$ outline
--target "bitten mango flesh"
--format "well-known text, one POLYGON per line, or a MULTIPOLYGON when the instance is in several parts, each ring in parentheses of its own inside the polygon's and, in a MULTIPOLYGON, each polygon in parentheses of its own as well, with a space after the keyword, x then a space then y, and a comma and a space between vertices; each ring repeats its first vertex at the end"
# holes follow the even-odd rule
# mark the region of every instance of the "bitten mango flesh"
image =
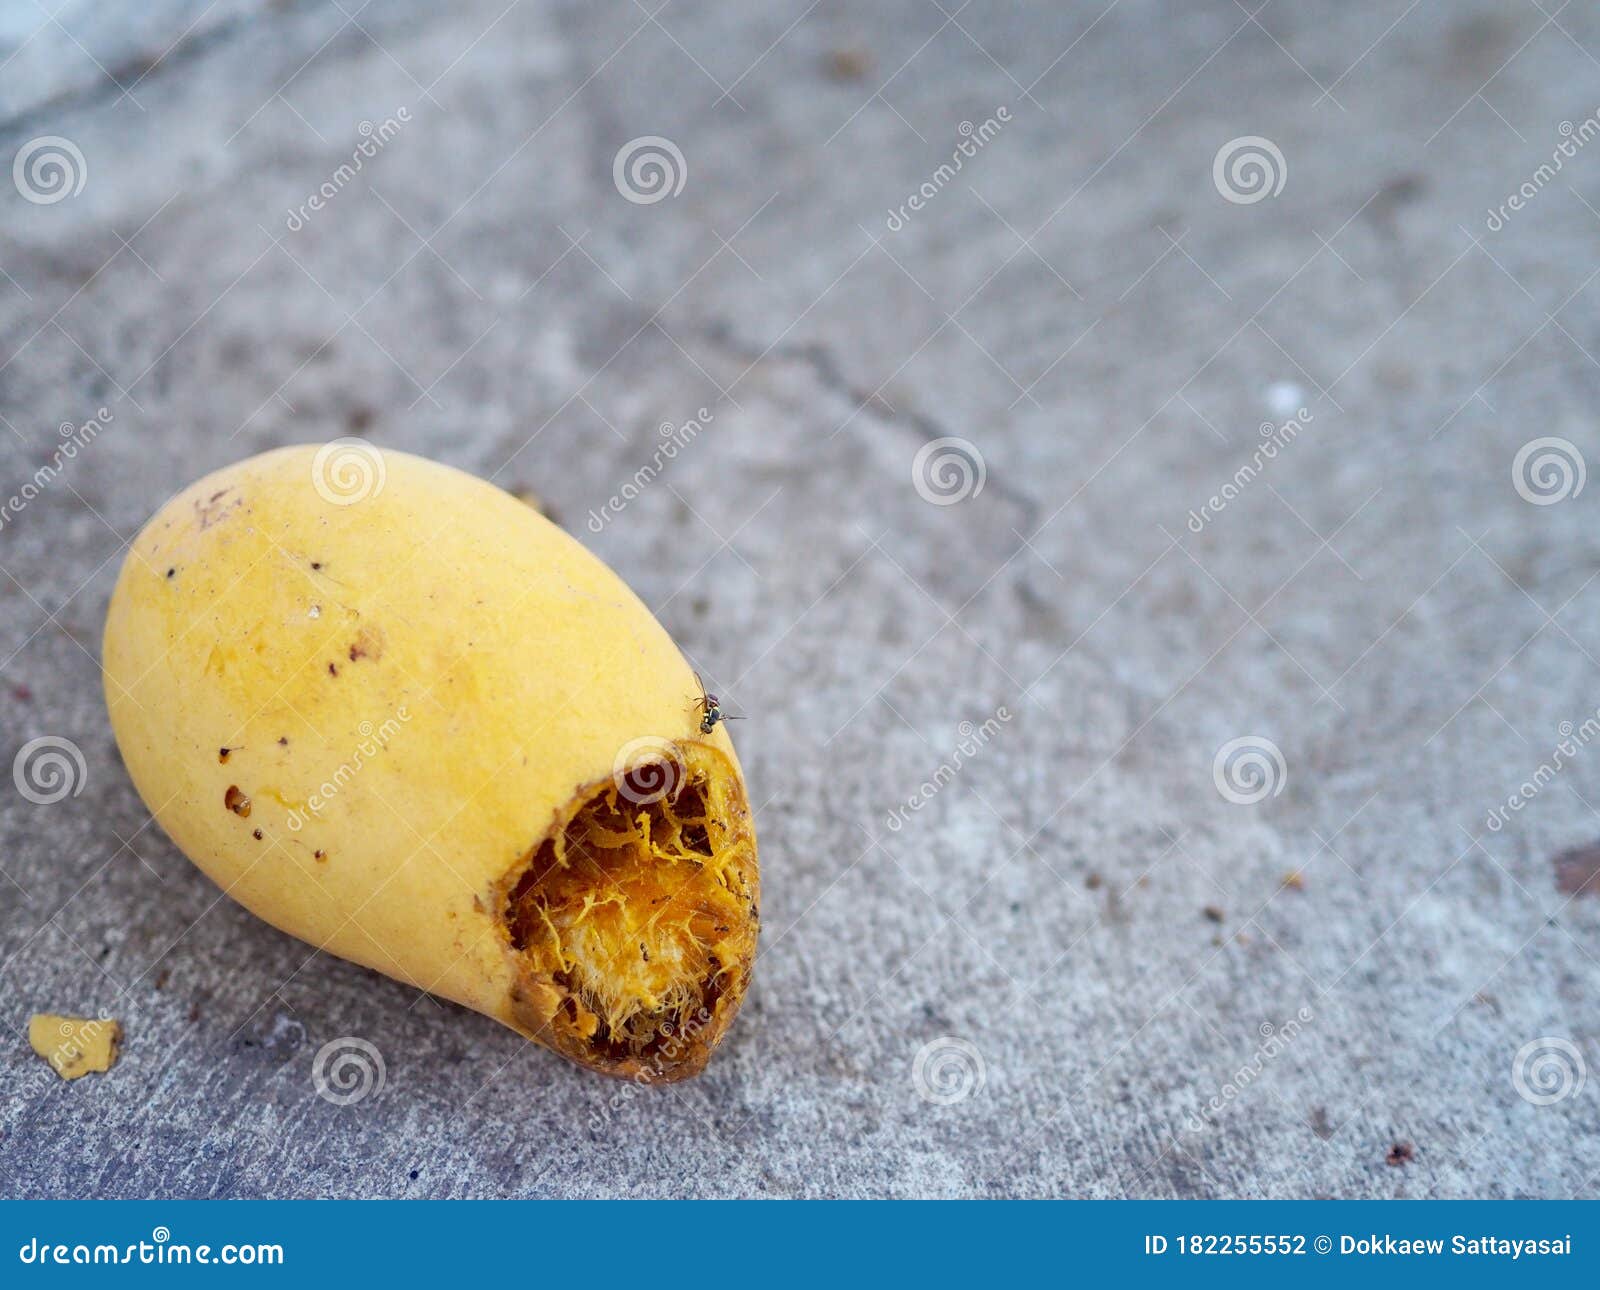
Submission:
POLYGON ((105 1073, 116 1063, 122 1039, 122 1031, 119 1023, 109 1018, 82 1018, 48 1014, 34 1014, 30 1020, 28 1036, 31 1047, 64 1080, 76 1080, 89 1073, 105 1073))
POLYGON ((174 843, 226 892, 269 923, 315 946, 476 1010, 594 1070, 647 1082, 696 1074, 728 1028, 747 987, 760 922, 756 842, 741 770, 724 725, 703 733, 698 681, 663 627, 609 568, 534 510, 490 484, 442 465, 354 440, 268 452, 207 476, 163 506, 131 547, 111 599, 103 649, 107 704, 122 757, 143 800, 174 843))

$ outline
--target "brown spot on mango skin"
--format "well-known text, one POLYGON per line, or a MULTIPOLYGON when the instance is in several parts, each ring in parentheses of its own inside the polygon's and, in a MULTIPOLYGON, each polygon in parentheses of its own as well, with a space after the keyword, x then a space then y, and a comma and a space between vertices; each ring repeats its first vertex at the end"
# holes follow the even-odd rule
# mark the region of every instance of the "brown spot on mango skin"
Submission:
POLYGON ((382 657, 384 645, 384 636, 377 628, 363 627, 348 649, 348 657, 351 663, 366 659, 376 662, 382 657))
POLYGON ((242 504, 238 497, 226 502, 222 501, 231 490, 225 488, 214 493, 203 503, 197 500, 193 503, 199 531, 204 531, 219 523, 242 504))
POLYGON ((36 1014, 30 1019, 28 1036, 30 1044, 36 1053, 47 1061, 60 1078, 71 1081, 91 1072, 101 1073, 109 1071, 117 1059, 123 1031, 118 1022, 109 1018, 90 1019, 69 1017, 52 1014, 36 1014))
POLYGON ((226 808, 242 818, 248 818, 251 811, 251 799, 236 786, 231 784, 225 792, 224 804, 226 808))

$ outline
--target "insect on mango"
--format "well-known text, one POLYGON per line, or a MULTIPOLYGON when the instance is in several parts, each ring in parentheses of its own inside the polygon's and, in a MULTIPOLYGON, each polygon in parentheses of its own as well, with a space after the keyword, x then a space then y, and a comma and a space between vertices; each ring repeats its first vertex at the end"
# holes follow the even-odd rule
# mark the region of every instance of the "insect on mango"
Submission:
POLYGON ((702 713, 700 728, 701 734, 710 734, 719 721, 744 719, 744 716, 723 713, 718 696, 707 691, 698 673, 694 673, 700 690, 700 697, 693 701, 694 708, 702 713))

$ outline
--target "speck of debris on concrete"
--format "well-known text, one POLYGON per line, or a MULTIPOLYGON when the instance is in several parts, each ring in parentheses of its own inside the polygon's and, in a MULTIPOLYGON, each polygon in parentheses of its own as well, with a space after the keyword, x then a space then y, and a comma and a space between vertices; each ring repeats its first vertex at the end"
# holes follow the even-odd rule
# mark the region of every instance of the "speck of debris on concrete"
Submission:
POLYGON ((1600 843, 1591 843, 1563 851, 1555 857, 1553 862, 1558 890, 1567 896, 1600 896, 1600 843))
POLYGON ((1392 1167, 1399 1167, 1409 1163, 1415 1158, 1415 1149, 1412 1143, 1405 1141, 1393 1143, 1386 1157, 1386 1164, 1392 1167))

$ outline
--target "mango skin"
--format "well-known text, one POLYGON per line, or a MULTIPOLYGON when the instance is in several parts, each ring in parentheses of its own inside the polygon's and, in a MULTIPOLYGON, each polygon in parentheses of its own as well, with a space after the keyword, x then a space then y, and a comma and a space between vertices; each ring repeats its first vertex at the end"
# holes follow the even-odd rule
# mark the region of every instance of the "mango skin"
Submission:
MULTIPOLYGON (((650 611, 601 561, 535 511, 492 485, 451 468, 392 450, 334 445, 285 447, 220 470, 182 491, 158 512, 132 545, 111 598, 104 640, 105 692, 116 739, 137 791, 173 842, 228 894, 271 924, 317 947, 483 1013, 544 1044, 552 1038, 525 1004, 529 985, 500 915, 509 875, 548 831, 570 816, 576 792, 611 780, 618 751, 644 738, 692 745, 725 779, 742 809, 742 775, 725 727, 700 732, 695 674, 650 611)), ((750 964, 744 963, 690 1052, 661 1079, 696 1072, 736 1011, 750 964)), ((584 1062, 615 1075, 637 1075, 637 1063, 584 1062)))

